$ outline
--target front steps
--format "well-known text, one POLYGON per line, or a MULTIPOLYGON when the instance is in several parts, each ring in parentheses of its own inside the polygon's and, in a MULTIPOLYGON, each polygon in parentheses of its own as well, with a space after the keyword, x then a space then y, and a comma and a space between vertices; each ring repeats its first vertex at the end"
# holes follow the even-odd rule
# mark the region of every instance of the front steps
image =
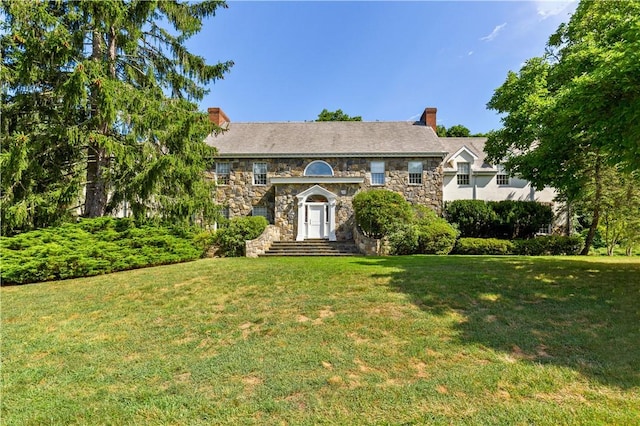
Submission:
POLYGON ((357 248, 353 241, 336 241, 334 242, 322 239, 314 239, 316 240, 294 241, 279 241, 273 242, 270 248, 265 253, 259 256, 350 256, 359 255, 357 248))

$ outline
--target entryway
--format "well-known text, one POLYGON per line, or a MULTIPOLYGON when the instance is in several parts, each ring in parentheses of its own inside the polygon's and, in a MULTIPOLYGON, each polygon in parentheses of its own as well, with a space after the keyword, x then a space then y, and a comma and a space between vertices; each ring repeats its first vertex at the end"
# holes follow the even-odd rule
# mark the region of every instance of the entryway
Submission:
POLYGON ((316 239, 325 238, 325 223, 327 219, 328 202, 307 202, 305 205, 307 218, 305 222, 307 227, 306 234, 306 238, 311 239, 316 239))
POLYGON ((331 192, 318 185, 316 185, 297 195, 298 203, 298 226, 296 240, 301 241, 309 239, 327 239, 331 241, 336 241, 335 230, 335 213, 337 196, 331 192))

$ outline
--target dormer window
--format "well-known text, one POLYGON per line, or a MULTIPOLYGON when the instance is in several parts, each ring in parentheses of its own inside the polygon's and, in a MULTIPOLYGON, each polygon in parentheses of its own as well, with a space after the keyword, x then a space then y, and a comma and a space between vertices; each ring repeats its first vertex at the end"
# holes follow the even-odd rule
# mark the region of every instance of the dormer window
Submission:
POLYGON ((304 176, 332 176, 334 175, 332 167, 325 161, 318 160, 312 162, 308 164, 304 171, 304 176))
POLYGON ((470 163, 461 162, 457 164, 457 185, 470 185, 470 163))
POLYGON ((496 176, 496 181, 497 185, 505 186, 510 184, 510 182, 509 175, 505 169, 503 165, 498 165, 497 168, 498 170, 496 176))

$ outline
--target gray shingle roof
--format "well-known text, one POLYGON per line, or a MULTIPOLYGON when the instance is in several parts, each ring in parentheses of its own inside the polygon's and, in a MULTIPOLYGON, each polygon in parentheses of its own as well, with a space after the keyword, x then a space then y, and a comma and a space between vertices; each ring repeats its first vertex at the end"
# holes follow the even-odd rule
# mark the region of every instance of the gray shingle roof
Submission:
POLYGON ((278 123, 230 123, 228 130, 218 136, 211 135, 205 140, 208 144, 217 148, 220 156, 225 157, 297 157, 346 156, 430 156, 443 157, 449 150, 436 135, 432 128, 421 123, 403 122, 280 122, 278 123))
POLYGON ((490 164, 486 163, 486 154, 483 149, 488 138, 484 137, 442 137, 440 140, 448 154, 445 159, 444 167, 445 171, 449 169, 454 170, 449 166, 449 162, 452 158, 454 154, 464 147, 465 147, 479 158, 474 161, 473 168, 476 170, 492 170, 495 168, 490 164))

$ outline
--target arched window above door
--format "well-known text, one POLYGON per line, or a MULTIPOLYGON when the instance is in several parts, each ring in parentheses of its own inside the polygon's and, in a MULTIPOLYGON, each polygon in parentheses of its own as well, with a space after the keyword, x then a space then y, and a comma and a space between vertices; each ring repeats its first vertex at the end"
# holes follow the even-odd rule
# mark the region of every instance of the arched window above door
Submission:
POLYGON ((332 176, 334 175, 332 167, 324 161, 320 160, 316 160, 308 164, 304 172, 304 176, 332 176))

